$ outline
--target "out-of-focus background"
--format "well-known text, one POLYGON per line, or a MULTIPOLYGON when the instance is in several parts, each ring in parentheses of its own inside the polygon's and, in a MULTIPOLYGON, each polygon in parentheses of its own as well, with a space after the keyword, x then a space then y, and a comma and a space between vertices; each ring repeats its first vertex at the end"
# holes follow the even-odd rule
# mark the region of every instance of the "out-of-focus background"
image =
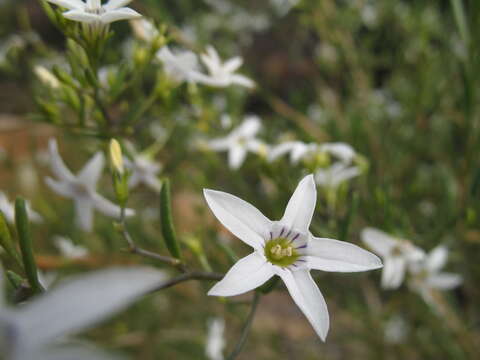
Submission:
MULTIPOLYGON (((227 111, 234 119, 253 112, 263 119, 263 136, 270 144, 293 138, 308 142, 343 141, 353 146, 368 162, 368 172, 351 184, 343 200, 333 209, 320 197, 313 228, 316 235, 346 240, 361 245, 359 233, 369 225, 410 240, 427 251, 442 243, 450 249, 446 270, 463 275, 463 285, 442 294, 443 312, 438 311, 405 285, 395 290, 381 290, 380 271, 352 274, 313 272, 330 309, 331 329, 326 343, 322 343, 283 287, 262 298, 248 341, 239 359, 474 359, 480 337, 480 261, 480 236, 479 83, 480 5, 479 1, 377 0, 268 0, 260 1, 197 0, 185 1, 137 0, 131 6, 158 24, 166 24, 175 42, 198 52, 211 43, 224 57, 243 56, 243 71, 258 84, 257 90, 241 93, 235 90, 202 93, 198 104, 189 104, 187 115, 160 107, 155 122, 172 132, 157 159, 163 163, 162 175, 172 179, 174 218, 185 248, 191 249, 200 243, 214 271, 225 272, 231 264, 217 241, 227 241, 241 257, 249 250, 221 228, 209 213, 200 191, 205 186, 230 192, 253 203, 272 219, 280 217, 289 195, 305 171, 289 165, 287 160, 272 170, 256 158, 249 158, 240 171, 230 171, 221 155, 213 157, 191 149, 188 134, 216 121, 227 111), (355 199, 356 209, 347 231, 343 226, 355 199), (275 204, 266 194, 275 196, 275 204)), ((26 197, 45 221, 33 225, 38 265, 47 276, 57 277, 116 264, 146 262, 121 250, 126 246, 112 228, 111 220, 99 216, 93 233, 82 233, 74 227, 74 212, 71 203, 50 192, 43 180, 49 174, 47 140, 56 136, 63 156, 74 172, 81 167, 103 139, 85 136, 39 121, 39 82, 33 70, 36 65, 59 61, 65 50, 65 38, 49 21, 37 0, 0 0, 0 189, 12 201, 17 194, 26 197), (54 244, 54 236, 69 237, 76 244, 88 248, 89 255, 80 260, 65 261, 54 244)), ((248 294, 228 302, 204 296, 212 283, 188 282, 141 300, 127 311, 84 335, 107 348, 127 353, 135 359, 207 359, 205 352, 209 321, 215 317, 225 318, 227 349, 234 347, 248 312, 248 294)), ((159 236, 158 197, 145 187, 132 194, 129 204, 141 215, 131 221, 132 231, 143 247, 167 253, 159 236)), ((131 32, 127 22, 111 25, 116 34, 106 56, 114 64, 120 60, 131 32)), ((98 189, 113 199, 110 176, 104 175, 98 189)), ((146 146, 152 130, 129 140, 146 146)), ((199 259, 190 253, 188 260, 200 267, 199 259)))

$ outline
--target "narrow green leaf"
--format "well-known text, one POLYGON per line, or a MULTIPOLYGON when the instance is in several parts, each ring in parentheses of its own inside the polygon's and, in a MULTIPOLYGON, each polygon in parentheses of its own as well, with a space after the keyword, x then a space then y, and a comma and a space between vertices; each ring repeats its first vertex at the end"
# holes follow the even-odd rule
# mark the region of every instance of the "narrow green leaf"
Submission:
POLYGON ((32 289, 36 292, 41 292, 43 289, 38 278, 38 272, 33 253, 32 242, 28 217, 26 207, 25 200, 21 198, 17 198, 15 204, 15 218, 22 258, 26 275, 32 289))
POLYGON ((11 258, 12 258, 21 266, 21 262, 20 257, 12 241, 11 235, 3 213, 0 210, 0 245, 11 258))
POLYGON ((176 236, 174 227, 173 222, 171 206, 171 202, 170 183, 168 179, 163 180, 162 188, 160 194, 160 217, 162 229, 162 234, 165 241, 167 247, 171 255, 176 258, 180 260, 181 255, 178 242, 176 236))

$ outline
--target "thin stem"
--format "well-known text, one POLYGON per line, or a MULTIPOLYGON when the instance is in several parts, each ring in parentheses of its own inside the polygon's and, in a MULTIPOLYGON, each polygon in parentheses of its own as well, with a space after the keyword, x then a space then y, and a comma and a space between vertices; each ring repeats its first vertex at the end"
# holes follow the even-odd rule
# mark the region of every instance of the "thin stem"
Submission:
POLYGON ((237 344, 235 348, 232 352, 228 357, 227 360, 234 360, 239 354, 242 350, 246 342, 256 311, 260 298, 261 294, 257 291, 256 291, 252 302, 251 309, 246 322, 242 330, 242 333, 240 339, 237 344))
POLYGON ((159 261, 174 267, 180 271, 185 273, 186 269, 182 262, 178 259, 172 257, 161 255, 139 247, 136 245, 127 228, 125 218, 125 208, 123 205, 121 208, 120 223, 119 221, 120 230, 119 228, 121 234, 126 241, 129 247, 129 251, 132 253, 159 261))
POLYGON ((193 280, 207 280, 216 281, 221 280, 224 276, 224 274, 211 272, 206 272, 195 271, 191 272, 185 273, 173 278, 151 291, 154 292, 159 291, 173 286, 186 281, 193 280))

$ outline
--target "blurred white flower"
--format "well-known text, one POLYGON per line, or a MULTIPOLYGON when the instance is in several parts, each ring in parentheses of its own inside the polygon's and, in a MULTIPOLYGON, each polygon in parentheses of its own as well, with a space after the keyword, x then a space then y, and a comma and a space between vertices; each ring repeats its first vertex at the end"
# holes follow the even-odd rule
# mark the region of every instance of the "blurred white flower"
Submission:
POLYGON ((33 70, 35 74, 38 78, 43 84, 52 88, 52 89, 56 89, 60 87, 60 83, 56 76, 45 67, 41 65, 35 65, 33 70))
POLYGON ((421 261, 425 256, 425 252, 421 249, 413 245, 410 241, 394 237, 380 230, 373 228, 364 228, 361 233, 362 241, 371 249, 382 257, 384 261, 384 265, 381 282, 383 288, 388 289, 396 289, 401 285, 404 279, 406 271, 414 262, 421 261))
POLYGON ((355 150, 348 144, 341 142, 319 144, 315 143, 306 143, 299 141, 286 141, 288 142, 281 143, 273 147, 269 153, 269 160, 274 161, 279 157, 289 153, 290 155, 290 160, 292 164, 296 164, 301 160, 308 160, 308 159, 318 155, 327 154, 331 155, 334 159, 346 164, 352 163, 356 155, 355 150))
POLYGON ((60 342, 69 336, 89 328, 124 308, 144 294, 162 284, 166 278, 163 272, 147 268, 114 268, 95 272, 75 278, 33 299, 20 307, 14 308, 8 307, 4 300, 3 287, 3 270, 0 269, 0 346, 2 350, 2 359, 10 360, 99 359, 108 359, 105 354, 76 344, 74 348, 60 342))
POLYGON ((206 356, 210 360, 224 360, 223 351, 226 344, 224 336, 225 322, 223 318, 215 317, 217 318, 210 319, 208 323, 208 333, 206 346, 205 351, 206 356))
POLYGON ((441 272, 441 270, 446 264, 448 257, 448 250, 444 245, 439 245, 430 251, 428 255, 419 261, 412 263, 410 267, 411 277, 410 275, 409 285, 411 289, 419 293, 427 303, 431 304, 435 303, 432 298, 432 289, 441 290, 450 290, 460 285, 463 280, 461 275, 455 273, 445 272, 441 272))
POLYGON ((128 184, 129 188, 133 188, 139 185, 139 184, 143 184, 149 187, 153 190, 159 192, 161 188, 161 183, 158 177, 158 173, 162 170, 162 165, 152 160, 148 155, 138 154, 131 160, 127 158, 124 158, 124 162, 126 167, 132 172, 128 184))
POLYGON ((227 273, 223 279, 210 289, 208 295, 219 296, 235 296, 257 288, 277 274, 284 282, 293 299, 305 315, 321 339, 325 340, 329 327, 329 316, 325 301, 310 273, 311 269, 333 272, 356 272, 382 268, 381 260, 375 255, 351 243, 330 239, 314 237, 309 230, 315 207, 317 195, 313 175, 308 175, 300 182, 288 203, 283 218, 278 221, 271 221, 252 205, 228 193, 205 189, 204 195, 209 206, 216 217, 229 231, 254 249, 253 253, 239 260, 227 273))
POLYGON ((238 85, 250 88, 254 87, 254 82, 250 79, 242 75, 235 73, 243 63, 242 57, 235 57, 228 60, 223 63, 219 56, 217 51, 212 46, 208 46, 205 53, 200 56, 201 59, 208 71, 208 77, 201 79, 201 83, 212 86, 221 87, 226 87, 232 85, 238 85))
POLYGON ((341 162, 337 162, 327 168, 323 168, 316 171, 315 176, 315 180, 318 185, 327 188, 333 189, 337 187, 344 182, 349 180, 362 174, 358 166, 348 166, 341 162))
POLYGON ((397 316, 393 316, 385 323, 384 338, 387 343, 394 344, 400 344, 404 342, 407 336, 408 330, 408 325, 404 318, 399 315, 395 315, 397 316))
POLYGON ((199 70, 198 56, 193 52, 186 50, 179 50, 171 51, 168 46, 164 46, 157 52, 156 56, 163 64, 165 72, 175 81, 180 83, 185 81, 194 83, 205 77, 199 70))
MULTIPOLYGON (((93 213, 95 209, 110 217, 119 218, 121 211, 120 207, 105 198, 96 192, 96 185, 102 173, 104 165, 104 158, 103 153, 98 152, 93 156, 76 176, 66 167, 59 153, 56 140, 51 139, 49 143, 50 159, 51 170, 59 180, 55 180, 49 177, 45 179, 47 184, 53 191, 62 196, 72 199, 75 203, 76 217, 76 223, 83 231, 91 231, 93 227, 93 213)), ((126 209, 126 216, 132 216, 135 212, 130 209, 126 209)))
POLYGON ((140 18, 142 15, 130 8, 124 6, 131 2, 133 0, 111 0, 102 6, 102 0, 86 0, 85 2, 81 0, 46 0, 51 3, 66 9, 69 10, 63 13, 64 17, 73 21, 81 22, 89 24, 101 24, 105 25, 120 20, 126 20, 140 18))
POLYGON ((88 249, 80 245, 75 245, 71 239, 61 236, 55 236, 53 239, 55 245, 62 255, 67 258, 72 259, 77 259, 86 257, 89 254, 88 249))
MULTIPOLYGON (((14 203, 9 201, 5 193, 0 191, 0 210, 4 215, 7 222, 11 224, 15 224, 15 207, 14 203)), ((35 223, 40 223, 44 220, 39 214, 32 209, 30 203, 26 200, 26 207, 27 213, 29 220, 35 223)))
POLYGON ((267 145, 255 137, 261 127, 260 119, 256 116, 247 116, 243 122, 236 128, 232 130, 230 134, 225 137, 211 140, 207 144, 208 148, 215 151, 228 151, 228 161, 230 169, 238 169, 243 164, 248 152, 252 152, 260 154, 267 154, 267 145))
POLYGON ((158 30, 152 21, 144 18, 140 19, 135 19, 130 21, 130 24, 136 37, 147 42, 152 42, 159 34, 158 30))

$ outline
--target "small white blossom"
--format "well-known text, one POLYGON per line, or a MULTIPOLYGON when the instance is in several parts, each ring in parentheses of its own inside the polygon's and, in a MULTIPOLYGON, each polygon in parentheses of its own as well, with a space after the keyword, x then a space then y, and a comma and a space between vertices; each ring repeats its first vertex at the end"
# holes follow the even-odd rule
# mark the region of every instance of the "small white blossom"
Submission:
POLYGON ((210 319, 208 323, 208 333, 206 346, 205 351, 206 356, 210 360, 224 360, 223 351, 226 344, 224 336, 225 322, 223 318, 215 317, 217 318, 210 319))
MULTIPOLYGON (((11 224, 15 224, 15 207, 14 203, 10 202, 7 197, 4 193, 0 191, 0 210, 4 215, 7 222, 11 224)), ((26 208, 27 214, 30 220, 35 223, 40 223, 44 220, 39 214, 32 209, 30 203, 26 200, 26 208)))
POLYGON ((278 221, 271 221, 252 205, 228 193, 205 189, 204 193, 207 203, 219 221, 231 232, 255 250, 251 254, 239 260, 227 273, 207 294, 215 296, 235 296, 257 288, 276 275, 282 279, 293 299, 305 315, 321 339, 325 340, 329 327, 329 316, 325 301, 310 273, 311 269, 333 272, 356 272, 382 268, 381 260, 375 255, 353 244, 331 239, 314 237, 309 230, 315 207, 317 195, 313 175, 309 175, 300 182, 288 203, 283 217, 278 221))
POLYGON ((233 129, 231 133, 225 137, 212 140, 208 142, 207 147, 215 151, 228 151, 228 161, 230 169, 238 169, 243 164, 248 152, 252 152, 262 154, 267 152, 267 145, 255 137, 261 127, 260 119, 256 116, 248 116, 237 128, 233 129))
POLYGON ((162 165, 152 160, 148 155, 138 154, 131 160, 127 158, 124 158, 124 161, 127 168, 132 172, 128 184, 129 188, 133 188, 139 185, 139 184, 143 184, 149 187, 153 190, 159 192, 161 188, 161 183, 158 177, 158 173, 162 170, 162 165))
POLYGON ((70 259, 77 259, 86 257, 89 254, 88 249, 80 245, 75 245, 71 239, 61 236, 55 236, 53 240, 55 245, 62 255, 70 259))
POLYGON ((342 163, 338 162, 326 168, 323 168, 316 171, 315 176, 315 180, 317 185, 332 189, 336 188, 342 183, 360 175, 361 172, 358 166, 348 166, 342 163))
POLYGON ((162 284, 166 278, 163 272, 147 268, 135 267, 137 268, 114 268, 95 272, 75 278, 36 297, 19 307, 13 308, 7 306, 3 292, 3 270, 0 268, 0 344, 2 359, 9 360, 42 360, 65 359, 83 359, 100 360, 113 359, 102 352, 79 344, 73 345, 64 340, 69 336, 89 328, 126 307, 139 297, 162 284))
POLYGON ((289 153, 290 155, 290 160, 292 164, 296 164, 301 160, 307 160, 317 155, 328 154, 340 162, 346 164, 351 164, 356 156, 355 150, 348 144, 340 142, 319 144, 315 143, 306 143, 299 141, 288 141, 273 147, 269 154, 269 160, 273 161, 282 156, 289 153))
POLYGON ((406 271, 413 263, 421 260, 426 256, 423 250, 413 245, 410 241, 394 237, 384 232, 374 228, 364 228, 361 233, 362 241, 375 252, 379 254, 384 259, 384 265, 381 283, 383 288, 388 289, 396 289, 401 285, 405 277, 406 271))
MULTIPOLYGON (((49 177, 46 178, 46 183, 53 191, 62 196, 72 199, 75 203, 76 217, 77 224, 83 231, 91 231, 93 227, 93 214, 95 209, 108 216, 116 218, 120 218, 121 208, 105 198, 96 192, 96 185, 102 173, 104 165, 104 158, 103 153, 98 152, 93 156, 76 176, 66 167, 58 151, 56 140, 51 139, 49 143, 50 158, 52 171, 59 180, 55 180, 49 177)), ((126 209, 126 216, 132 216, 135 212, 130 209, 126 209)))
POLYGON ((297 163, 307 154, 315 151, 318 149, 318 145, 313 143, 309 144, 299 141, 289 141, 282 143, 275 146, 270 150, 268 157, 269 161, 273 161, 282 156, 289 153, 290 155, 290 161, 293 165, 297 163))
POLYGON ((413 263, 410 267, 411 277, 410 276, 409 286, 421 295, 427 303, 434 304, 432 297, 432 290, 450 290, 459 286, 462 282, 462 276, 458 274, 446 272, 441 272, 441 270, 446 264, 448 257, 448 250, 444 245, 439 245, 431 251, 426 257, 419 261, 413 263))
POLYGON ((43 84, 53 89, 56 89, 60 87, 60 83, 56 76, 45 67, 41 65, 37 65, 35 66, 34 67, 34 73, 43 84))
POLYGON ((102 0, 86 0, 85 2, 81 0, 46 0, 51 3, 67 9, 63 14, 65 18, 75 21, 90 24, 98 24, 107 25, 110 23, 120 20, 126 20, 140 18, 140 14, 132 9, 124 6, 130 3, 133 0, 111 0, 102 6, 102 0))
POLYGON ((130 21, 131 26, 136 37, 147 42, 152 42, 155 38, 159 36, 159 32, 158 30, 152 21, 143 18, 141 19, 136 19, 130 21))
POLYGON ((222 63, 217 51, 212 46, 208 46, 205 54, 201 54, 201 59, 208 71, 208 77, 201 79, 201 82, 210 86, 225 87, 232 85, 238 85, 250 88, 254 87, 254 82, 250 79, 242 75, 234 73, 239 69, 243 62, 242 58, 236 57, 230 59, 222 63))
POLYGON ((167 46, 163 46, 157 53, 157 58, 163 63, 164 69, 168 76, 173 80, 179 83, 186 81, 194 83, 199 81, 201 79, 205 79, 204 75, 200 73, 199 68, 198 56, 193 52, 186 50, 177 50, 173 51, 167 46))

